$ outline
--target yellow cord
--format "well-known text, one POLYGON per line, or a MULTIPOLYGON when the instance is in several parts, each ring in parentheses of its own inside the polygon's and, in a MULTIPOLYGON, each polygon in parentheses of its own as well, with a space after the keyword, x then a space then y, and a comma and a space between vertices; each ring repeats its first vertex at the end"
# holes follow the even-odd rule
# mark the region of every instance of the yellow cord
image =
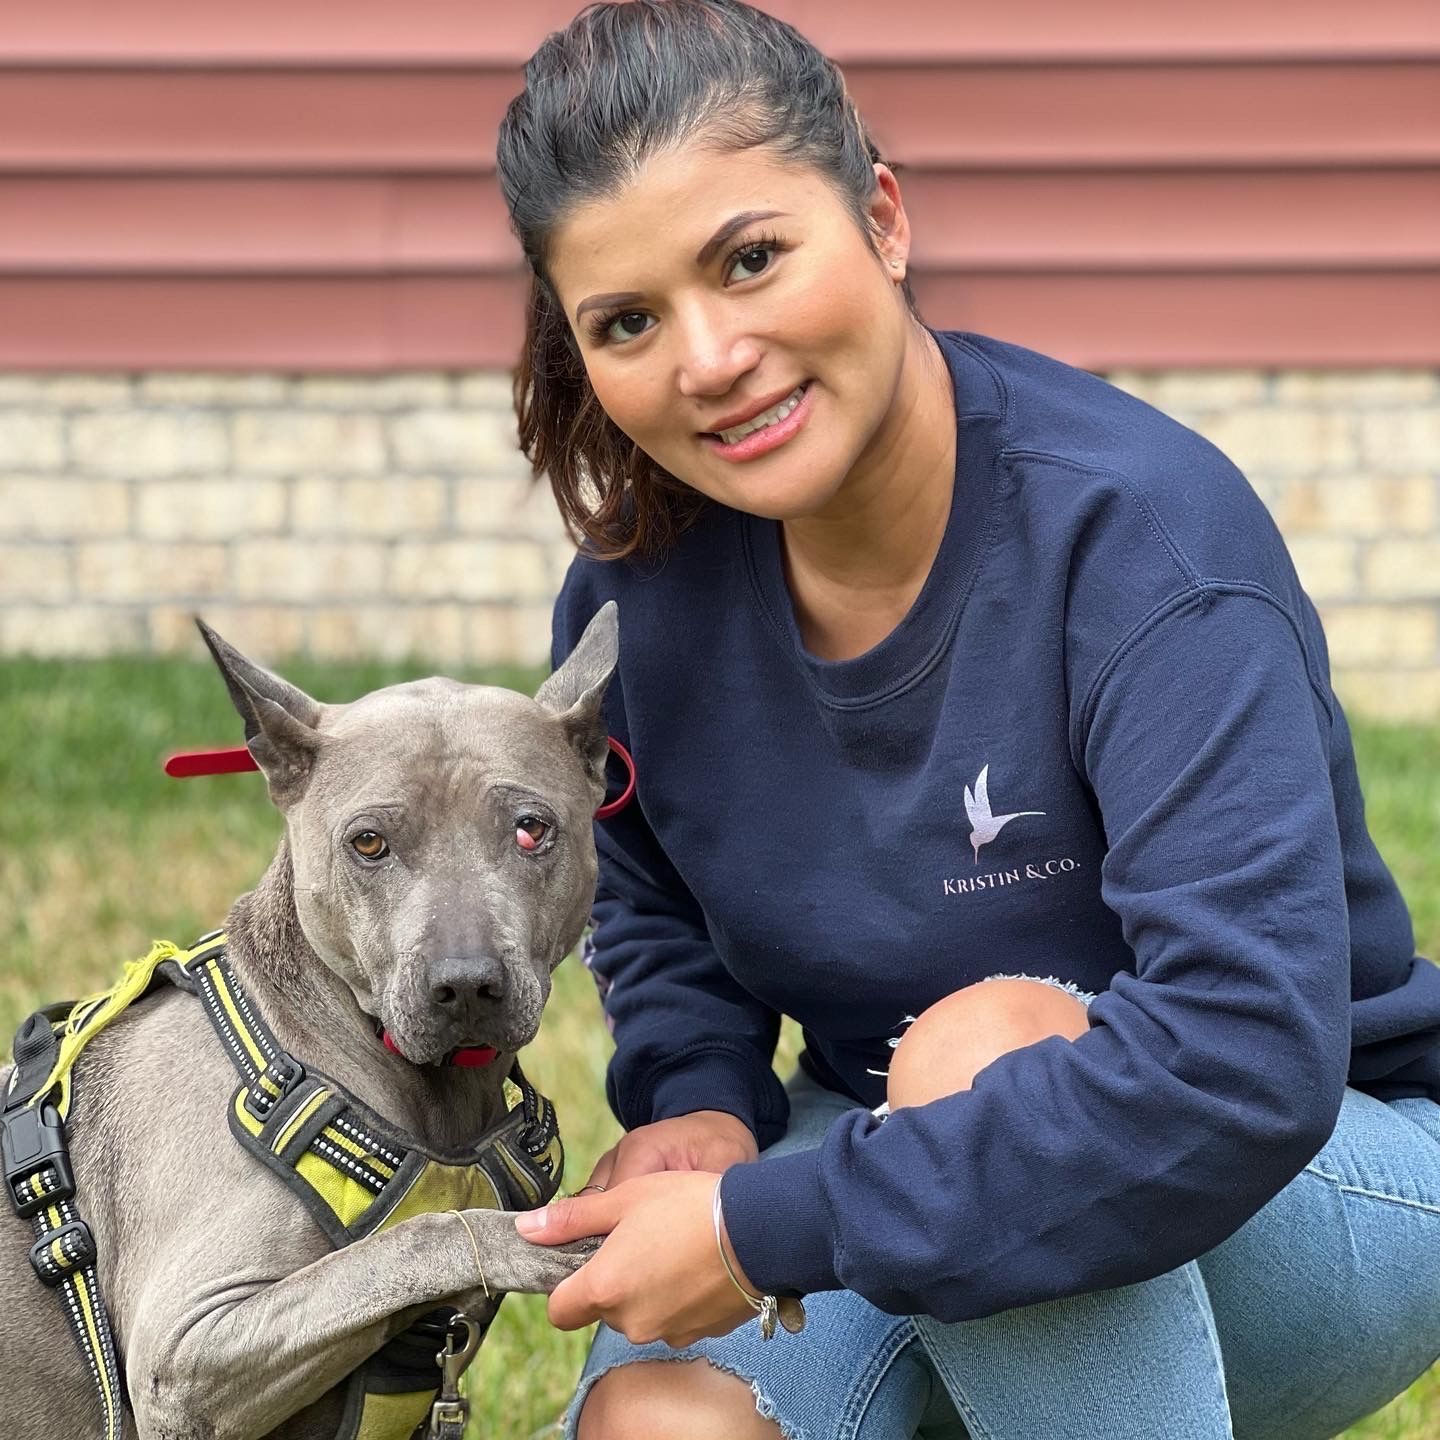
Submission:
POLYGON ((48 1095, 56 1084, 68 1080, 69 1071, 85 1046, 146 990, 157 967, 166 960, 183 954, 179 947, 168 941, 157 941, 143 959, 126 963, 121 980, 109 990, 98 992, 77 1003, 72 1009, 65 1025, 56 1062, 46 1080, 29 1103, 33 1105, 48 1095), (101 1000, 105 1003, 79 1024, 79 1017, 101 1000))
POLYGON ((482 1289, 487 1299, 491 1298, 480 1257, 478 1246, 472 1230, 463 1213, 458 1210, 452 1210, 447 1213, 455 1214, 460 1220, 469 1239, 480 1279, 482 1289))

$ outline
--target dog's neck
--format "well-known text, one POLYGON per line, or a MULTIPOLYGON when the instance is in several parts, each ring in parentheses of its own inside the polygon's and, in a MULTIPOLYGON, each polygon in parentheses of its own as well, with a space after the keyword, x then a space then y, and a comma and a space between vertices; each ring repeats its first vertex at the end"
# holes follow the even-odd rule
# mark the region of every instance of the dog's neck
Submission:
POLYGON ((287 840, 283 837, 274 859, 256 888, 237 899, 227 919, 228 955, 242 984, 251 994, 282 1046, 304 1064, 312 1064, 428 1150, 453 1151, 468 1147, 505 1113, 502 1083, 513 1057, 502 1054, 488 1067, 417 1066, 386 1050, 376 1036, 372 1020, 360 1010, 349 987, 322 962, 303 933, 295 906, 292 861, 287 840))

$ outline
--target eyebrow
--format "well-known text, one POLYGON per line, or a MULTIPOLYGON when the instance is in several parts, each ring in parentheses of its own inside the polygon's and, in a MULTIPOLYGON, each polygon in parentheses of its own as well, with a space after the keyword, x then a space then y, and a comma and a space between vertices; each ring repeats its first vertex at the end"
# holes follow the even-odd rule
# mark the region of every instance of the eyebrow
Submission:
MULTIPOLYGON (((770 210, 752 210, 738 213, 723 224, 701 248, 696 257, 696 266, 703 268, 733 235, 752 224, 769 219, 786 217, 789 213, 770 210)), ((613 292, 589 296, 577 305, 575 313, 576 322, 589 310, 640 302, 645 297, 639 292, 613 292)))

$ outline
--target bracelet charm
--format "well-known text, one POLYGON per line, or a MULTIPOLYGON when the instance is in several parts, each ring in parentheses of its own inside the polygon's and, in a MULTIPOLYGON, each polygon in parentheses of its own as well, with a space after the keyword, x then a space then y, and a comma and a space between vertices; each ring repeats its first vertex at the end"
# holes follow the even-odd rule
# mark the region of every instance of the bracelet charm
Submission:
POLYGON ((790 1334, 798 1333, 804 1328, 806 1317, 802 1301, 793 1297, 778 1297, 772 1293, 756 1297, 746 1291, 737 1278, 726 1254, 722 1237, 723 1220, 719 1179, 713 1192, 712 1213, 717 1244, 722 1263, 735 1288, 758 1315, 761 1336, 765 1341, 774 1337, 777 1321, 790 1334))
POLYGON ((796 1334, 802 1331, 807 1320, 803 1304, 799 1298, 783 1296, 777 1299, 777 1313, 780 1324, 788 1333, 796 1334))

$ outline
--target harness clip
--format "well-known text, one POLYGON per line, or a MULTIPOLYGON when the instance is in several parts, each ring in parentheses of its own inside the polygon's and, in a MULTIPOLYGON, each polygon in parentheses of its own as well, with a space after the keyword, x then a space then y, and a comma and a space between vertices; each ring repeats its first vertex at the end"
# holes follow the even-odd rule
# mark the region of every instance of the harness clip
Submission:
POLYGON ((276 1105, 305 1078, 305 1071, 302 1065, 290 1055, 282 1053, 271 1060, 247 1091, 244 1102, 245 1109, 257 1120, 264 1123, 276 1105))
POLYGON ((7 1194, 17 1216, 23 1219, 33 1217, 48 1205, 75 1196, 75 1183, 64 1132, 64 1123, 54 1105, 47 1101, 8 1112, 0 1123, 0 1145, 7 1194))
POLYGON ((82 1220, 76 1219, 52 1231, 47 1232, 31 1246, 29 1253, 30 1262, 41 1282, 51 1289, 57 1287, 73 1272, 94 1264, 97 1254, 93 1235, 88 1225, 82 1220))
POLYGON ((477 1352, 486 1328, 469 1315, 458 1312, 451 1317, 447 1328, 444 1349, 436 1354, 436 1362, 442 1372, 442 1385, 438 1396, 432 1405, 426 1440, 459 1440, 466 1425, 470 1411, 469 1402, 461 1395, 459 1387, 461 1378, 477 1352), (463 1330, 463 1343, 459 1338, 463 1330))

